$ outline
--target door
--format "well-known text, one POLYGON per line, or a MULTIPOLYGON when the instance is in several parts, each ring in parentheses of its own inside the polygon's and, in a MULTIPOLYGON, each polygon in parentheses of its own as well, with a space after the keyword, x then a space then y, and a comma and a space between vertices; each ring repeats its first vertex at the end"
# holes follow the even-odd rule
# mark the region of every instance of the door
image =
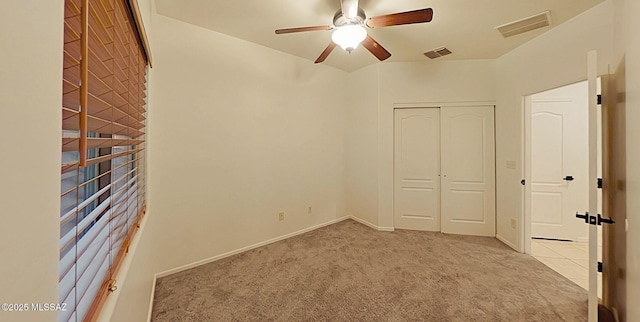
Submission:
POLYGON ((588 207, 588 125, 588 82, 579 83, 536 94, 531 97, 531 223, 532 237, 579 241, 587 241, 588 227, 576 220, 575 213, 588 207))
POLYGON ((394 202, 394 227, 401 229, 408 229, 432 231, 440 231, 440 121, 438 108, 412 108, 410 109, 396 109, 394 113, 394 202))
POLYGON ((468 107, 442 107, 441 116, 442 206, 441 212, 442 224, 442 232, 458 234, 488 236, 495 236, 495 156, 494 133, 494 106, 470 106, 468 107))

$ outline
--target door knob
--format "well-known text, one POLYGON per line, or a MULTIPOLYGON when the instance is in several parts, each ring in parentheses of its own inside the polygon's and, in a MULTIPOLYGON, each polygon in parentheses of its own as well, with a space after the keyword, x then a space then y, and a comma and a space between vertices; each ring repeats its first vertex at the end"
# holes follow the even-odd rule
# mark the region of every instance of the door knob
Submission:
POLYGON ((567 176, 563 178, 563 180, 568 181, 573 181, 574 179, 574 177, 572 176, 567 176))

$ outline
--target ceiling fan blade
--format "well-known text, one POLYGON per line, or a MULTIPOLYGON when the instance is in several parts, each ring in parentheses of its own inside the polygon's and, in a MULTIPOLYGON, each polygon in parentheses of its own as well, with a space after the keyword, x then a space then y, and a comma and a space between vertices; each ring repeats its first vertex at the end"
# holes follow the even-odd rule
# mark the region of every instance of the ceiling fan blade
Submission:
POLYGON ((315 63, 322 63, 329 55, 337 45, 333 42, 331 42, 327 47, 316 60, 315 63))
POLYGON ((334 27, 326 25, 328 26, 315 26, 305 27, 293 28, 279 29, 275 30, 275 33, 278 34, 294 33, 298 32, 317 31, 330 30, 334 27))
POLYGON ((375 56, 381 61, 388 59, 391 55, 391 54, 369 35, 367 35, 367 37, 363 40, 361 44, 370 52, 375 56))
POLYGON ((366 25, 372 28, 392 26, 418 23, 431 22, 433 15, 433 10, 429 8, 411 11, 385 15, 373 17, 367 20, 366 25))
POLYGON ((358 0, 341 0, 341 9, 344 16, 348 19, 353 19, 357 17, 358 13, 358 0))

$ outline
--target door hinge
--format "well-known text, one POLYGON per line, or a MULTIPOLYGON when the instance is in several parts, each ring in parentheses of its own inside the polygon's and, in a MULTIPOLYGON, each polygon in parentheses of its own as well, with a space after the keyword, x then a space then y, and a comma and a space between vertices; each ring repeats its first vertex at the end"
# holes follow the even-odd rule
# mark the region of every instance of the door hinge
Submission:
POLYGON ((603 178, 598 178, 597 181, 597 187, 598 189, 602 189, 603 187, 603 178))
POLYGON ((520 182, 522 186, 523 184, 523 187, 526 183, 525 179, 522 179, 520 182))
POLYGON ((602 104, 602 96, 603 95, 599 94, 597 96, 597 104, 600 105, 602 104))
POLYGON ((598 262, 597 268, 599 273, 602 273, 603 271, 603 264, 602 262, 598 262))
POLYGON ((584 219, 585 223, 592 225, 599 226, 603 224, 615 224, 614 220, 610 218, 603 218, 600 213, 596 216, 592 216, 587 212, 583 214, 576 213, 576 218, 584 219))

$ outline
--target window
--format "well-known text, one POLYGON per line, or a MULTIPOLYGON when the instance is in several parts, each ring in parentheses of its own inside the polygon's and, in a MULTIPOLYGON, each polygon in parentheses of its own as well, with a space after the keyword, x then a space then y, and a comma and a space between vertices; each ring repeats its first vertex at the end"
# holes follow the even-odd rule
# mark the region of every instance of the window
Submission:
POLYGON ((67 304, 67 310, 59 314, 59 321, 95 320, 105 298, 116 286, 114 279, 123 257, 128 250, 128 245, 145 210, 145 116, 146 68, 149 61, 148 48, 135 0, 65 0, 63 99, 60 230, 59 301, 67 304))

